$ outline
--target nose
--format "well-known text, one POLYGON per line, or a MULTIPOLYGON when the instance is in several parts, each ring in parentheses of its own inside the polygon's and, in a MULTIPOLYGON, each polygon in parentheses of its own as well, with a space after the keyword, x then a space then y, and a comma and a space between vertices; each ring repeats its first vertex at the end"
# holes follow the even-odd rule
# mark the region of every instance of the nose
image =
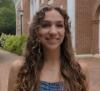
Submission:
POLYGON ((55 25, 53 25, 50 27, 49 34, 53 36, 54 34, 54 37, 57 33, 57 29, 55 25))

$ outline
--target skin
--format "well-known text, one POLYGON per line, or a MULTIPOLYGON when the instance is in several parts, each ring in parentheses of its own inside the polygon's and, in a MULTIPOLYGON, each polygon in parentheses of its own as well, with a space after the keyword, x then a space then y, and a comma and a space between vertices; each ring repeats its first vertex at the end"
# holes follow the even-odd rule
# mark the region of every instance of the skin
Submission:
POLYGON ((39 38, 40 42, 43 46, 44 55, 44 59, 45 63, 41 73, 41 77, 40 80, 51 82, 56 82, 61 80, 61 75, 59 71, 60 69, 60 46, 63 41, 65 32, 64 24, 64 20, 62 16, 55 10, 51 10, 51 11, 46 12, 45 16, 44 21, 48 23, 50 23, 52 24, 45 27, 42 27, 39 32, 39 38), (44 74, 49 74, 47 75, 44 74))
MULTIPOLYGON (((51 10, 51 11, 46 12, 44 20, 47 22, 48 22, 48 21, 52 23, 52 25, 48 27, 41 27, 40 31, 39 29, 38 37, 43 47, 44 56, 44 60, 45 62, 42 70, 40 76, 40 80, 52 83, 55 82, 63 81, 63 78, 60 73, 60 46, 63 41, 64 37, 65 30, 64 28, 64 20, 62 16, 55 10, 51 10), (58 28, 56 25, 58 22, 59 21, 63 26, 63 27, 58 28)), ((13 91, 14 89, 14 85, 16 82, 17 75, 19 71, 19 70, 22 66, 24 63, 23 59, 19 60, 18 60, 13 63, 10 71, 9 80, 8 87, 8 91, 13 91)), ((86 75, 87 77, 87 81, 85 83, 87 87, 87 91, 89 91, 88 80, 88 76, 87 67, 85 63, 81 62, 79 62, 80 66, 81 66, 83 71, 86 75)))
POLYGON ((24 60, 22 59, 18 59, 16 60, 11 64, 11 68, 9 73, 8 84, 8 91, 14 91, 15 87, 15 85, 18 73, 20 69, 23 65, 24 64, 24 60))

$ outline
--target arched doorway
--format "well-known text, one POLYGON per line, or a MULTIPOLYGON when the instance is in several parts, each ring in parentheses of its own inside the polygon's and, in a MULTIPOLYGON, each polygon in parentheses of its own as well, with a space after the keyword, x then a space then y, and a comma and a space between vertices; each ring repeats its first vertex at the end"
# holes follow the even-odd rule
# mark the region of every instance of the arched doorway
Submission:
POLYGON ((98 4, 95 9, 93 18, 93 22, 92 25, 93 23, 92 29, 93 27, 92 36, 92 47, 91 52, 94 54, 100 54, 100 4, 98 4))
POLYGON ((99 50, 98 51, 100 55, 100 5, 99 5, 96 12, 96 17, 98 21, 98 48, 99 50))
MULTIPOLYGON (((99 12, 99 54, 100 54, 100 12, 99 12)), ((99 10, 100 11, 100 10, 99 10)))

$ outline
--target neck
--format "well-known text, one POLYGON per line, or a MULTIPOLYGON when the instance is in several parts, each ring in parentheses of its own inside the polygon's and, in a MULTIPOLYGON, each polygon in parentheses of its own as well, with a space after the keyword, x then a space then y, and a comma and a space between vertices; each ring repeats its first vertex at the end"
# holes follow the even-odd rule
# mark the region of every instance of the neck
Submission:
POLYGON ((59 65, 60 63, 60 49, 54 50, 46 50, 45 48, 44 53, 44 60, 45 64, 53 66, 59 65))
POLYGON ((50 51, 52 50, 46 50, 45 48, 44 53, 44 64, 43 68, 41 72, 41 78, 39 79, 44 80, 51 82, 49 81, 54 82, 55 82, 63 80, 62 75, 61 77, 60 66, 60 59, 61 61, 60 56, 60 50, 54 50, 50 51), (43 75, 46 74, 48 75, 43 75))

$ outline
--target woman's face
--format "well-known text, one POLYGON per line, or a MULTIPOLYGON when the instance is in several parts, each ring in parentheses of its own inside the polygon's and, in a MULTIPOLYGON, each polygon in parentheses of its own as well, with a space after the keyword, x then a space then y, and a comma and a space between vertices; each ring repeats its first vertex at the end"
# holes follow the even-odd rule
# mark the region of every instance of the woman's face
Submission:
POLYGON ((38 34, 39 39, 43 47, 44 48, 49 49, 53 49, 60 48, 60 46, 63 41, 65 33, 64 20, 64 19, 61 14, 57 11, 55 10, 50 10, 52 11, 47 11, 45 14, 44 20, 43 21, 41 25, 41 27, 38 34))

